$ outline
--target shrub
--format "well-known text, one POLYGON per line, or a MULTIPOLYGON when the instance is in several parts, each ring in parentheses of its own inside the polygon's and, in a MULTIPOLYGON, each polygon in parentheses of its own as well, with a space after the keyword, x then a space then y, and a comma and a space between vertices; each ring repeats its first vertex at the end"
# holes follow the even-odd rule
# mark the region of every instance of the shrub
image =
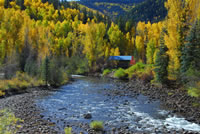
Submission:
POLYGON ((117 71, 117 69, 112 69, 112 73, 113 72, 117 71))
POLYGON ((35 78, 30 77, 30 76, 25 73, 17 72, 15 77, 14 77, 10 80, 0 80, 0 97, 1 95, 5 95, 4 92, 5 90, 14 89, 20 89, 18 90, 30 87, 43 85, 45 83, 42 80, 35 78))
POLYGON ((191 66, 187 71, 181 74, 181 79, 183 83, 194 82, 195 81, 199 81, 200 79, 200 71, 196 71, 198 70, 192 68, 191 66))
POLYGON ((66 134, 72 134, 72 128, 71 127, 67 127, 64 129, 65 133, 66 134))
POLYGON ((5 92, 0 90, 0 96, 4 96, 5 94, 5 92))
POLYGON ((107 69, 106 68, 103 72, 103 76, 105 76, 112 72, 111 70, 107 69))
POLYGON ((119 78, 121 79, 126 78, 127 74, 126 74, 124 69, 120 68, 114 73, 114 77, 119 78))
POLYGON ((153 80, 154 76, 153 78, 153 73, 151 71, 150 73, 146 73, 142 74, 141 78, 140 78, 143 82, 147 83, 152 81, 150 80, 153 80))
POLYGON ((94 130, 97 131, 102 131, 104 129, 103 122, 101 121, 94 121, 90 123, 90 127, 94 130))
POLYGON ((135 74, 138 74, 144 71, 145 66, 146 65, 140 62, 139 62, 134 65, 125 70, 125 71, 128 75, 129 79, 130 78, 135 74))
POLYGON ((200 89, 195 87, 189 87, 188 92, 189 95, 193 97, 200 97, 200 89))
POLYGON ((182 73, 181 78, 182 82, 185 86, 187 89, 189 95, 193 97, 200 97, 200 71, 198 71, 195 69, 190 68, 184 73, 182 73))
POLYGON ((3 134, 13 134, 17 132, 17 130, 22 126, 16 124, 21 121, 23 120, 19 120, 21 119, 15 117, 15 115, 7 110, 1 110, 0 113, 0 133, 3 134))

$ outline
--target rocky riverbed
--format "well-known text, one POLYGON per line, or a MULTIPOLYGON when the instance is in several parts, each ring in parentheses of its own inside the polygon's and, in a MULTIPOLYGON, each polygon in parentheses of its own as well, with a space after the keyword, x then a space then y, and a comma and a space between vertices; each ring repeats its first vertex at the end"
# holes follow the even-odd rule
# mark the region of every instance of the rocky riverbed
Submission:
POLYGON ((200 124, 200 99, 189 96, 186 91, 180 88, 176 88, 158 87, 154 86, 149 83, 144 83, 143 81, 137 80, 133 80, 124 84, 118 83, 117 82, 119 89, 112 91, 110 90, 111 93, 119 95, 129 95, 134 97, 134 96, 138 94, 142 94, 149 97, 151 101, 155 100, 159 100, 163 103, 160 103, 166 108, 170 110, 174 113, 180 115, 181 115, 187 119, 189 121, 196 122, 194 123, 200 124))
POLYGON ((52 90, 46 90, 45 88, 39 87, 41 88, 31 88, 26 90, 26 93, 19 94, 13 95, 10 94, 9 97, 1 98, 0 101, 0 109, 5 109, 5 108, 10 110, 14 113, 16 117, 21 119, 24 120, 24 121, 19 124, 22 126, 17 133, 20 134, 20 133, 25 134, 38 134, 42 133, 43 134, 47 133, 54 134, 59 133, 56 131, 56 127, 55 124, 47 120, 44 120, 42 116, 40 114, 42 110, 37 108, 35 103, 35 99, 39 96, 45 96, 54 91, 52 90))
POLYGON ((198 102, 199 100, 188 96, 181 90, 162 88, 159 89, 149 84, 144 84, 143 82, 134 80, 129 82, 115 81, 111 80, 107 83, 98 82, 98 78, 91 78, 88 80, 80 80, 74 82, 59 89, 53 89, 47 90, 41 87, 29 89, 24 93, 3 98, 0 99, 0 109, 6 108, 10 109, 15 113, 16 117, 23 119, 25 121, 21 124, 22 128, 17 133, 33 134, 38 133, 51 133, 49 134, 64 133, 63 130, 66 127, 72 127, 75 133, 84 133, 95 134, 100 133, 115 134, 150 133, 198 133, 198 128, 196 128, 197 131, 188 130, 193 127, 199 127, 198 124, 200 124, 199 107, 194 107, 190 106, 195 102, 198 102), (105 132, 96 132, 90 129, 89 123, 93 120, 104 120, 105 132), (173 121, 177 121, 177 120, 186 126, 181 129, 173 128, 173 121), (181 118, 169 117, 175 114, 186 118, 189 121, 197 123, 195 124, 190 123, 181 118), (140 112, 136 111, 137 107, 141 109, 140 112), (111 88, 110 85, 116 85, 111 88), (157 101, 161 99, 161 103, 157 101), (88 87, 88 90, 84 89, 88 87), (161 109, 158 107, 164 107, 161 109))

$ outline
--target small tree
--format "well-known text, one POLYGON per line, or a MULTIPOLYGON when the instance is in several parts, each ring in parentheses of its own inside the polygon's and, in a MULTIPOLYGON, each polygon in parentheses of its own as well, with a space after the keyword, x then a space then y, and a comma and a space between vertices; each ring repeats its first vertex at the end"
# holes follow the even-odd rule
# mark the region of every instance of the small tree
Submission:
POLYGON ((156 74, 155 79, 158 83, 159 82, 163 84, 167 82, 166 81, 168 80, 168 72, 167 68, 168 68, 169 57, 166 52, 167 52, 168 48, 166 46, 164 42, 164 36, 165 30, 163 29, 160 41, 160 46, 159 50, 160 48, 159 52, 157 52, 155 64, 155 72, 156 74))
POLYGON ((27 60, 30 55, 30 45, 28 40, 30 39, 28 39, 29 29, 26 29, 25 32, 25 37, 24 46, 20 54, 19 60, 19 64, 21 71, 25 72, 23 71, 25 71, 25 67, 27 60))
POLYGON ((49 67, 50 61, 48 56, 46 56, 44 60, 44 62, 42 66, 42 79, 45 81, 46 85, 47 86, 50 80, 50 68, 49 67))
POLYGON ((193 25, 187 38, 186 39, 187 43, 185 43, 182 50, 181 63, 181 73, 185 73, 187 71, 191 68, 197 70, 199 70, 200 72, 200 20, 197 20, 193 25))

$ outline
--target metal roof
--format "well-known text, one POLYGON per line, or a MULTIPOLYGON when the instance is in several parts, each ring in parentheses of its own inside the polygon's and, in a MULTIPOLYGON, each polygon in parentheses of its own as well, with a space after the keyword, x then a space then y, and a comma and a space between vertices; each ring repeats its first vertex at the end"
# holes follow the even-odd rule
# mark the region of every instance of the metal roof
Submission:
POLYGON ((110 55, 109 60, 127 60, 127 61, 132 59, 132 56, 111 56, 110 55))

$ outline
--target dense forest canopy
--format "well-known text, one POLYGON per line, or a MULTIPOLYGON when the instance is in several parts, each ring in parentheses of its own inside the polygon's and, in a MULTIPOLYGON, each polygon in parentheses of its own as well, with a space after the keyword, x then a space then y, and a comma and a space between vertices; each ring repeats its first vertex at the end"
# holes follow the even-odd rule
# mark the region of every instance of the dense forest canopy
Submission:
POLYGON ((128 12, 128 13, 124 15, 127 17, 124 17, 126 20, 131 19, 137 22, 139 21, 143 21, 148 22, 148 21, 153 22, 157 22, 162 20, 166 17, 167 13, 167 11, 165 7, 164 8, 164 3, 168 0, 147 0, 139 4, 128 12))
MULTIPOLYGON (((106 66, 109 56, 126 55, 133 55, 137 62, 142 62, 145 64, 152 65, 151 69, 157 81, 163 82, 162 78, 166 79, 161 75, 167 75, 167 79, 175 80, 182 78, 188 80, 189 74, 192 73, 197 75, 199 70, 199 30, 200 4, 199 0, 168 0, 165 2, 162 0, 157 6, 163 3, 168 13, 166 18, 161 21, 153 23, 151 21, 134 23, 130 20, 126 21, 122 27, 120 23, 116 24, 103 14, 87 8, 75 2, 43 0, 0 0, 0 65, 7 68, 5 73, 7 78, 14 76, 16 71, 20 71, 25 72, 31 76, 45 79, 50 78, 51 83, 57 83, 56 74, 62 75, 70 73, 70 71, 81 74, 87 72, 102 71, 106 66), (51 78, 46 76, 51 74, 51 78)), ((165 12, 165 9, 158 8, 158 12, 165 12)), ((199 86, 198 80, 196 80, 195 87, 199 86)), ((146 2, 153 2, 150 0, 146 2)))

